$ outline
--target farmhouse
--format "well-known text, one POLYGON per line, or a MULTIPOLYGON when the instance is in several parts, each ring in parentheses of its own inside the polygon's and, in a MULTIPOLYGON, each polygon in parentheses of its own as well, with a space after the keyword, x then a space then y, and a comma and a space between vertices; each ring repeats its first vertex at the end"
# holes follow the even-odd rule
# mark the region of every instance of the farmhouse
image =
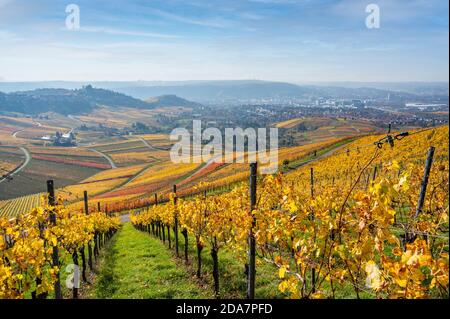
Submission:
POLYGON ((51 143, 55 146, 75 146, 77 145, 76 141, 76 137, 72 130, 70 132, 63 134, 60 132, 56 132, 56 134, 52 136, 45 136, 41 138, 41 140, 53 142, 51 143))

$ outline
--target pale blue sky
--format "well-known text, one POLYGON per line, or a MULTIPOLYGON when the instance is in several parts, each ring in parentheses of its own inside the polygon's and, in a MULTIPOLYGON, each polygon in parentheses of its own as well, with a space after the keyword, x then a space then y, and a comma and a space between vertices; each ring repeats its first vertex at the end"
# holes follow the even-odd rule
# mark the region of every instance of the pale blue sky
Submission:
POLYGON ((0 0, 0 81, 75 80, 85 81, 102 80, 176 80, 255 79, 297 82, 308 81, 448 81, 449 54, 448 31, 448 0, 184 0, 130 0, 126 1, 110 0, 0 0), (77 32, 65 29, 66 5, 76 3, 81 9, 81 28, 77 32), (381 29, 366 29, 366 6, 370 3, 379 4, 381 11, 381 29))

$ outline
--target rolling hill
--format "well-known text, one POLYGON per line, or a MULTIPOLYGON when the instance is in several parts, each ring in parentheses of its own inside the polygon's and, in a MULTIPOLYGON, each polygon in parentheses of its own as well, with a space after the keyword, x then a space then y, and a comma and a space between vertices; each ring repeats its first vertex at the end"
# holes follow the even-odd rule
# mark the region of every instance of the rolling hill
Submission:
POLYGON ((181 107, 186 106, 200 106, 200 104, 198 103, 192 102, 174 95, 163 95, 161 96, 153 97, 145 101, 154 108, 173 106, 181 107))
POLYGON ((196 103, 185 100, 173 95, 157 97, 147 102, 124 94, 109 90, 97 88, 88 85, 75 90, 49 88, 15 92, 7 94, 0 92, 0 111, 18 112, 28 114, 38 114, 48 112, 53 112, 65 115, 89 113, 98 106, 121 107, 125 107, 143 109, 149 109, 167 106, 180 106, 197 105, 196 103))

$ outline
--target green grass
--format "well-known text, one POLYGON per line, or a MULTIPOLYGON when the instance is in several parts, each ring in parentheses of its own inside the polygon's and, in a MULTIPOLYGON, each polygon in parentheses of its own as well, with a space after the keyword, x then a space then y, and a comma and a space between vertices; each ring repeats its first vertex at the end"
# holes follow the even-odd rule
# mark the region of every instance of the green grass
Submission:
MULTIPOLYGON (((245 273, 244 260, 239 259, 236 252, 226 248, 221 248, 218 255, 219 263, 219 288, 221 298, 246 298, 247 284, 247 279, 245 273)), ((255 298, 282 298, 286 296, 277 289, 280 282, 278 275, 278 270, 274 265, 262 261, 257 258, 255 292, 255 298)), ((188 251, 189 261, 187 266, 184 261, 184 237, 179 232, 179 258, 176 258, 174 245, 175 241, 173 230, 171 228, 171 239, 172 249, 168 250, 167 229, 166 230, 166 237, 165 248, 178 262, 183 269, 187 269, 191 276, 195 276, 197 269, 197 251, 194 236, 189 236, 188 251)), ((202 278, 198 284, 205 286, 208 292, 213 298, 214 292, 213 288, 214 284, 212 275, 213 269, 213 261, 210 252, 209 244, 205 242, 205 246, 202 252, 202 278)), ((162 243, 160 240, 155 238, 156 241, 162 243)))
POLYGON ((176 264, 170 253, 162 243, 145 233, 137 231, 130 223, 126 223, 114 237, 107 247, 95 282, 88 292, 86 297, 93 298, 103 298, 158 299, 203 298, 211 298, 213 293, 201 289, 189 275, 185 268, 176 264))
MULTIPOLYGON (((168 249, 167 231, 165 244, 160 240, 145 232, 138 231, 129 223, 125 223, 121 229, 106 246, 100 261, 99 270, 94 283, 83 294, 83 298, 105 298, 118 299, 122 298, 141 299, 171 299, 185 298, 189 299, 206 298, 214 298, 212 273, 213 265, 208 242, 203 250, 202 255, 202 276, 200 280, 196 278, 197 256, 194 238, 190 236, 188 249, 189 261, 186 266, 184 259, 184 237, 179 233, 179 258, 176 257, 174 246, 175 240, 173 231, 171 229, 171 237, 172 249, 168 249)), ((221 298, 246 298, 246 277, 244 273, 244 259, 238 257, 238 252, 224 248, 219 250, 219 260, 220 294, 221 298)), ((279 283, 278 270, 274 265, 261 261, 257 257, 256 298, 282 298, 287 296, 278 290, 279 283)), ((338 285, 335 297, 339 299, 356 298, 355 293, 350 283, 338 285)), ((360 298, 373 298, 371 294, 360 292, 360 298)), ((323 287, 326 291, 330 290, 328 283, 324 283, 323 287)))
MULTIPOLYGON (((244 261, 238 258, 238 254, 234 251, 226 248, 219 249, 219 268, 220 294, 221 298, 246 298, 247 283, 244 271, 244 261)), ((257 257, 255 292, 255 298, 264 299, 274 299, 287 297, 288 295, 280 292, 278 286, 281 281, 278 276, 278 268, 272 264, 264 261, 257 257)), ((187 267, 184 262, 184 237, 179 232, 179 261, 180 267, 187 268, 190 274, 194 276, 197 269, 197 254, 194 237, 190 236, 188 250, 189 262, 187 267)), ((202 252, 202 279, 201 283, 213 294, 213 280, 212 276, 213 264, 208 243, 206 245, 202 252)), ((349 281, 343 284, 336 284, 335 298, 339 299, 355 299, 356 295, 353 286, 349 281)), ((360 290, 360 298, 365 299, 372 299, 373 295, 360 290)), ((174 241, 174 233, 171 229, 171 237, 172 249, 168 250, 175 257, 174 241)), ((331 294, 331 289, 328 283, 324 282, 322 288, 331 294)), ((306 276, 308 283, 311 283, 310 272, 306 276)), ((168 241, 166 237, 166 249, 168 249, 168 241)), ((290 265, 294 268, 294 265, 290 265)))

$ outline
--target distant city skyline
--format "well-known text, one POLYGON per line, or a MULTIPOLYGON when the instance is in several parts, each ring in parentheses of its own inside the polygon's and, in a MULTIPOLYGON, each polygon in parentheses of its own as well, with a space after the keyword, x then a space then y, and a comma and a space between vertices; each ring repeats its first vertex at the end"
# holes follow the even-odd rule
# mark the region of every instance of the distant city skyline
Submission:
POLYGON ((58 1, 54 0, 0 0, 0 81, 135 81, 139 80, 156 81, 219 80, 253 79, 296 83, 313 82, 448 82, 449 75, 448 8, 449 4, 447 0, 269 0, 155 0, 151 1, 85 0, 58 1), (72 31, 66 28, 66 7, 71 3, 80 8, 80 28, 72 31), (380 28, 369 29, 366 25, 366 8, 372 2, 380 7, 380 28))

